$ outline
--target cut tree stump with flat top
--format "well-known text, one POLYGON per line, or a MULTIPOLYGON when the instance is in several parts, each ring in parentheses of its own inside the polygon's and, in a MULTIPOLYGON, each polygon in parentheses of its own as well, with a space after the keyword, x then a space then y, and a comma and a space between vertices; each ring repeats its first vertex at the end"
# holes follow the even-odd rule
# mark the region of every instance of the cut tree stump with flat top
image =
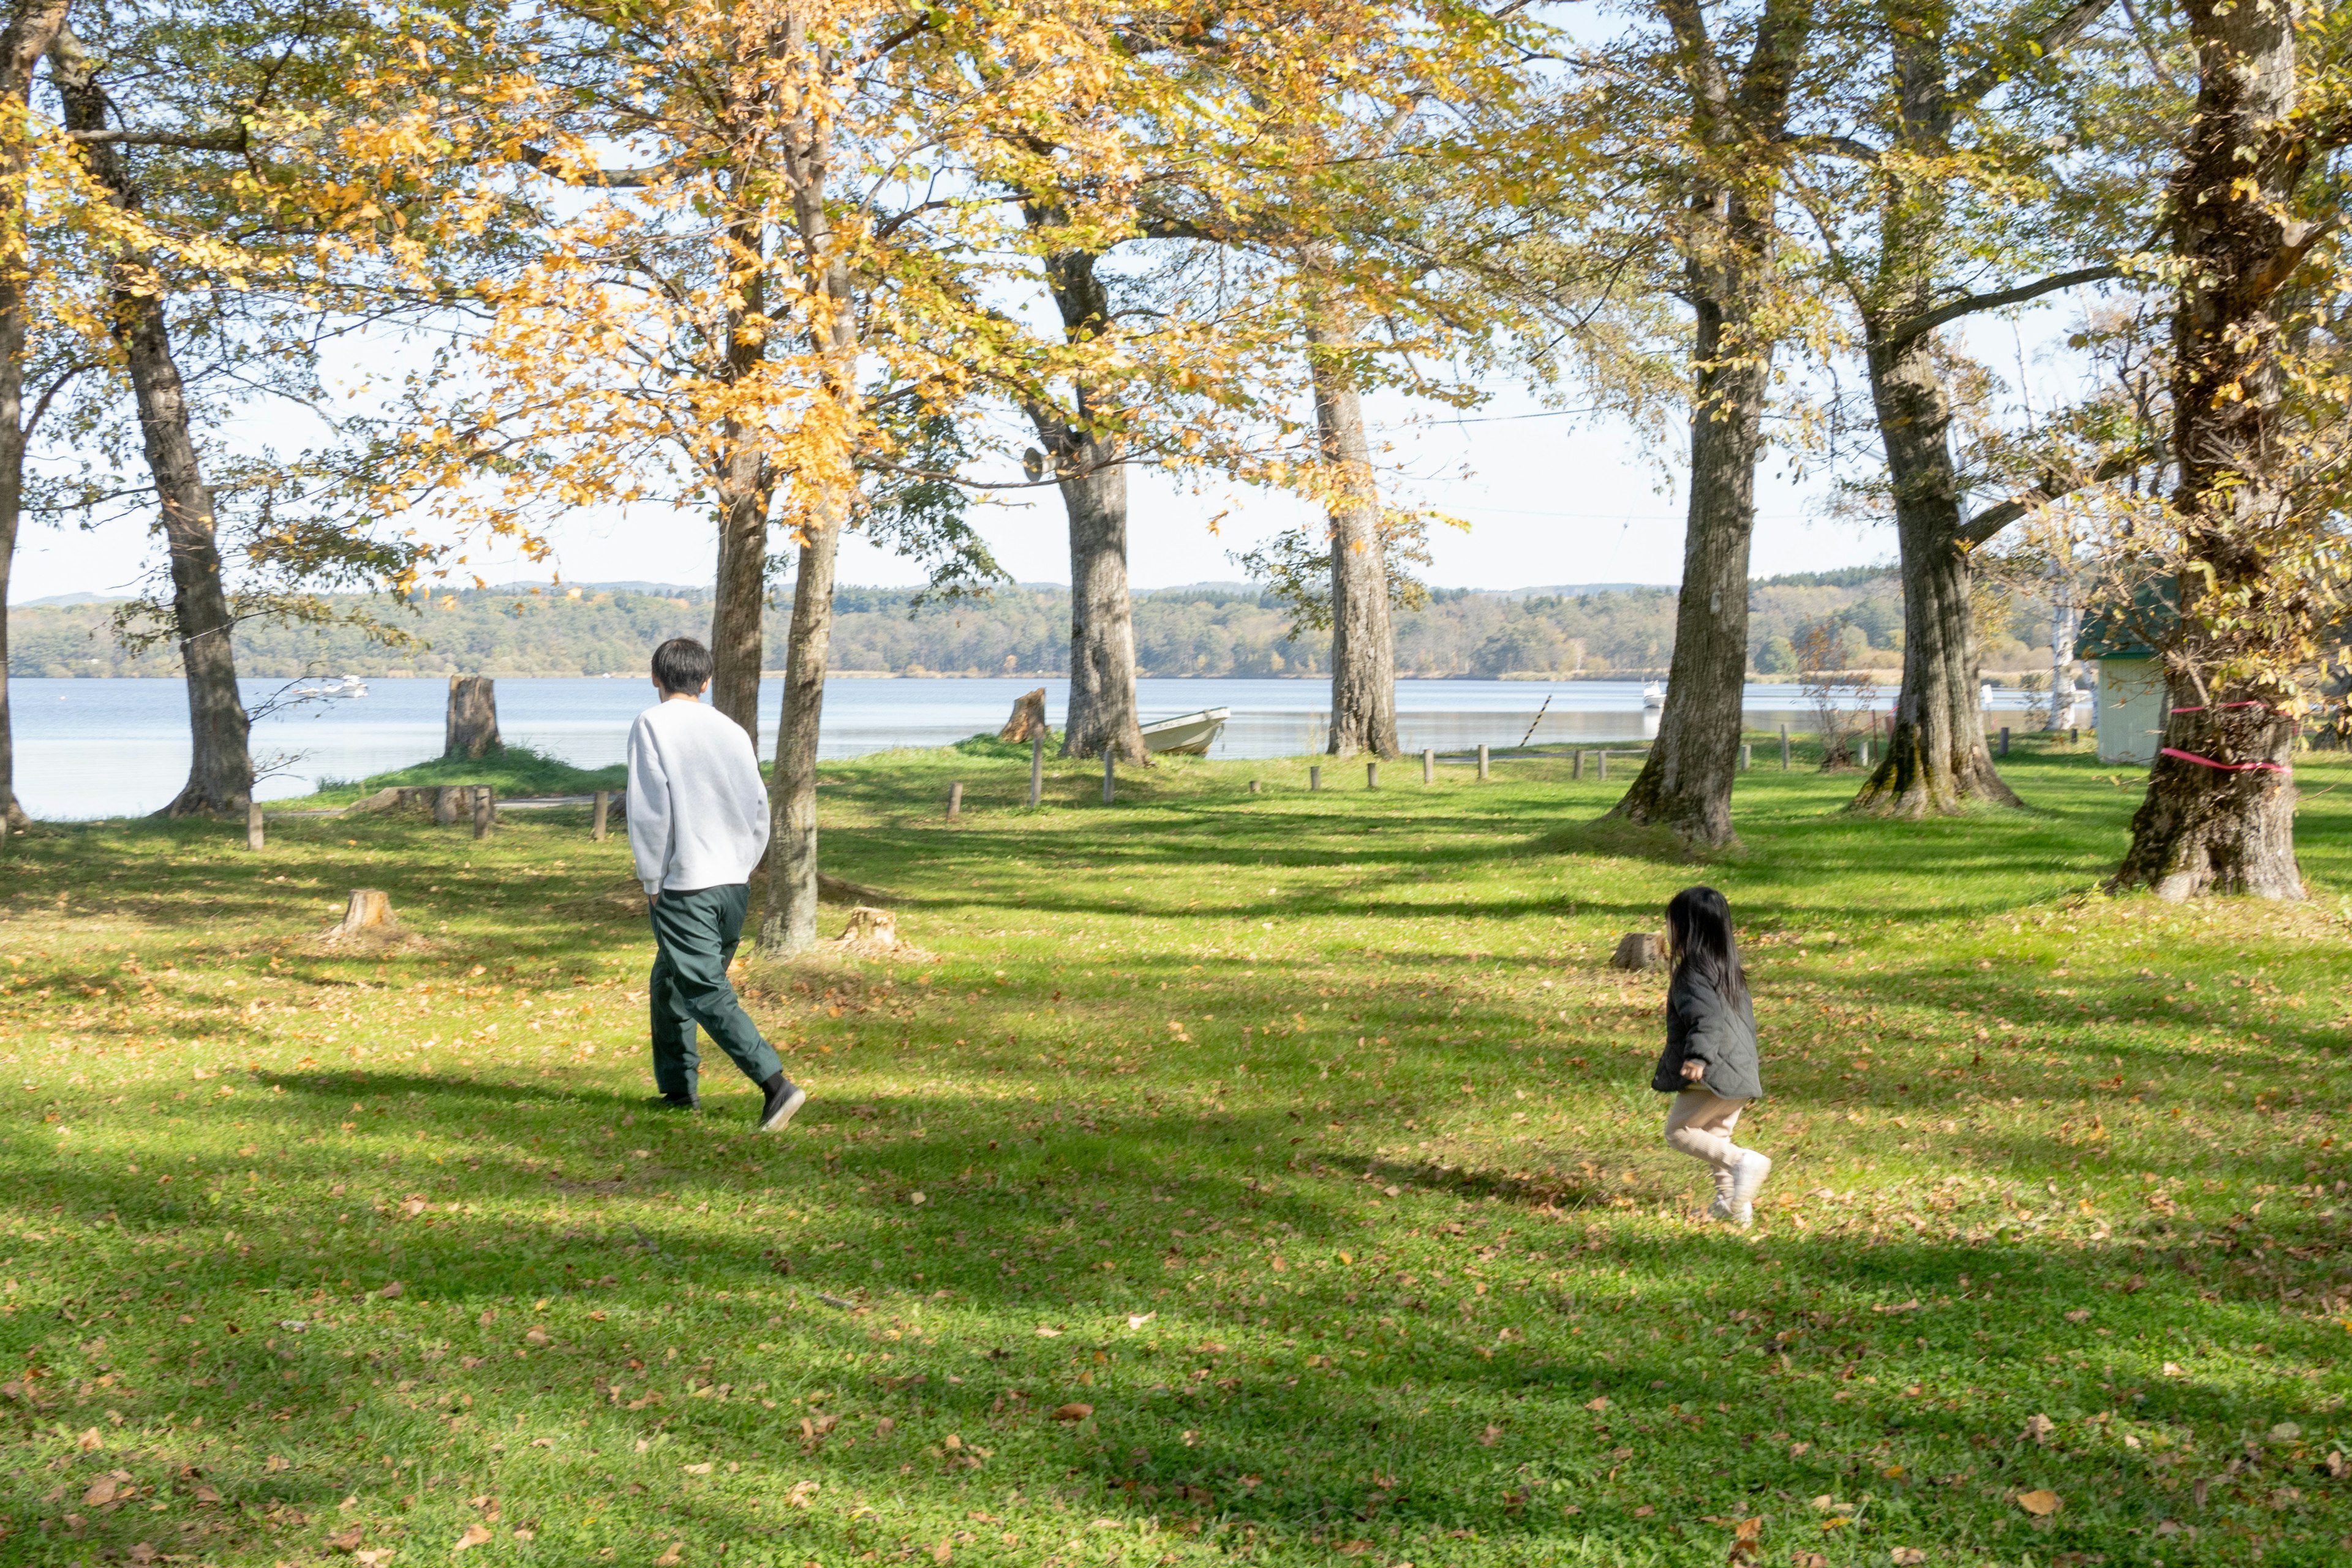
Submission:
POLYGON ((360 889, 351 891, 347 910, 341 923, 332 934, 340 938, 373 932, 385 932, 396 930, 397 924, 386 893, 377 889, 360 889))
POLYGON ((1046 688, 1038 688, 1017 699, 1009 718, 997 737, 1000 741, 1018 743, 1043 736, 1047 729, 1045 713, 1046 688))
POLYGON ((450 677, 445 731, 445 757, 478 760, 502 748, 498 727, 493 679, 487 676, 454 676, 450 677))
POLYGON ((1610 960, 1611 967, 1637 972, 1654 971, 1667 966, 1667 944, 1663 937, 1651 932, 1629 932, 1622 936, 1610 960))
POLYGON ((850 910, 848 922, 840 939, 843 942, 867 942, 891 946, 898 942, 895 912, 886 909, 860 905, 850 910))

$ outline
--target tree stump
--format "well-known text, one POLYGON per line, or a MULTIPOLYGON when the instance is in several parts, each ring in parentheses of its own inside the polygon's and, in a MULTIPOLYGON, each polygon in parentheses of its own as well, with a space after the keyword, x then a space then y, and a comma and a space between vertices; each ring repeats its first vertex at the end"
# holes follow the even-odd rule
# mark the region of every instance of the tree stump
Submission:
POLYGON ((1667 966, 1667 944, 1663 937, 1651 932, 1628 932, 1622 937, 1610 961, 1611 967, 1637 972, 1654 971, 1667 966))
POLYGON ((1045 711, 1046 688, 1038 688, 1016 700, 1007 721, 999 733, 999 741, 1018 743, 1044 736, 1047 729, 1045 711))
POLYGON ((498 728, 493 679, 480 676, 452 676, 450 679, 445 731, 445 757, 478 760, 502 748, 498 728))
POLYGON ((454 826, 458 822, 460 810, 465 804, 465 797, 468 786, 446 785, 435 787, 432 791, 433 813, 435 823, 439 826, 454 826))
POLYGON ((896 945, 897 940, 895 912, 886 909, 862 905, 850 909, 848 922, 840 939, 843 943, 874 944, 885 946, 896 945))
POLYGON ((331 934, 342 938, 369 934, 385 934, 396 930, 397 923, 386 894, 381 890, 359 889, 351 891, 347 910, 341 923, 331 934))

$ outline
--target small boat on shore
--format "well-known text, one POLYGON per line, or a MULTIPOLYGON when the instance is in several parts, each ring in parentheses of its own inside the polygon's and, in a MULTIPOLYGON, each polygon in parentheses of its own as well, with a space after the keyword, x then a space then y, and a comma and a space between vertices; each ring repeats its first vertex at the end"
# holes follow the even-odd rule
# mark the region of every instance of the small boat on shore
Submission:
POLYGON ((363 698, 369 694, 369 689, 362 679, 354 675, 346 675, 336 681, 322 687, 307 687, 297 689, 293 695, 304 698, 343 699, 363 698))
POLYGON ((1222 731, 1231 715, 1230 708, 1219 707, 1141 724, 1140 731, 1147 750, 1152 753, 1205 755, 1222 731))
POLYGON ((1645 684, 1642 693, 1643 706, 1645 711, 1663 711, 1665 700, 1665 688, 1660 683, 1654 681, 1645 684))

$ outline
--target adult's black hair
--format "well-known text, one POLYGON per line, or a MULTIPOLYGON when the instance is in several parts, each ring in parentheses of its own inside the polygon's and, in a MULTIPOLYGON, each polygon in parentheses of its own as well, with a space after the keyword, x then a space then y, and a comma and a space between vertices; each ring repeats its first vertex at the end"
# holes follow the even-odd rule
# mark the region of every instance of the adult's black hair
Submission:
POLYGON ((665 642, 655 650, 651 662, 652 677, 665 693, 698 694, 713 675, 714 662, 711 653, 703 644, 690 637, 675 637, 665 642))
POLYGON ((1685 889, 1671 900, 1666 911, 1669 938, 1674 951, 1676 977, 1686 971, 1707 981, 1719 995, 1735 1005, 1748 998, 1748 991, 1727 900, 1717 889, 1703 885, 1685 889))

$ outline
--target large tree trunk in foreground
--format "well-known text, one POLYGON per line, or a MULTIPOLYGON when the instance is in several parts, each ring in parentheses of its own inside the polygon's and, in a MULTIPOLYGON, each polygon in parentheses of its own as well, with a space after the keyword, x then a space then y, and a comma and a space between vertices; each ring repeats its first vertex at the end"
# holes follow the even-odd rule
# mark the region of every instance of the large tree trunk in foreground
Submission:
MULTIPOLYGON (((2195 119, 2172 203, 2176 249, 2188 265, 2174 321, 2173 448, 2180 477, 2173 503, 2184 519, 2184 555, 2212 572, 2182 570, 2178 578, 2181 626, 2167 654, 2172 710, 2116 885, 2146 887, 2168 899, 2231 891, 2274 899, 2298 899, 2304 890, 2294 848, 2293 722, 2280 707, 2281 693, 2261 679, 2221 679, 2233 655, 2200 619, 2208 599, 2251 595, 2253 609, 2298 585, 2267 581, 2275 572, 2268 533, 2317 526, 2296 519, 2281 488, 2278 416, 2284 379, 2271 301, 2319 233, 2287 220, 2313 151, 2310 131, 2292 126, 2300 86, 2293 9, 2189 0, 2188 17, 2201 71, 2195 119)), ((2271 650, 2238 648, 2233 661, 2259 668, 2271 650)))
POLYGON ((1343 758, 1366 751, 1386 759, 1399 755, 1395 710, 1394 657, 1385 536, 1360 395, 1343 358, 1349 345, 1346 333, 1308 332, 1309 360, 1322 459, 1328 468, 1331 570, 1332 663, 1329 754, 1343 758))
POLYGON ((1902 688, 1885 757, 1856 796, 1856 807, 1906 817, 1957 813, 1982 804, 2020 804, 1995 771, 1984 743, 1971 605, 1972 564, 1962 533, 1958 483, 1950 453, 1950 405, 1935 361, 1932 335, 1923 331, 1892 344, 1880 340, 1868 348, 1874 408, 1887 458, 1901 552, 1906 632, 1902 688))
POLYGON ((26 239, 23 219, 27 166, 24 124, 35 68, 66 19, 68 0, 17 0, 0 36, 0 834, 30 826, 15 799, 13 769, 13 724, 8 693, 6 604, 22 508, 24 465, 28 435, 22 408, 32 307, 25 271, 26 239))
POLYGON ((751 434, 730 420, 728 437, 730 452, 726 477, 719 488, 719 535, 710 644, 713 663, 709 704, 743 728, 758 750, 759 693, 764 654, 763 617, 771 494, 759 451, 751 445, 751 434))
MULTIPOLYGON (((244 811, 249 802, 254 775, 248 747, 249 721, 237 689, 231 637, 234 627, 223 583, 213 500, 194 445, 184 383, 171 350, 167 318, 152 268, 142 257, 125 256, 116 265, 112 293, 112 331, 124 354, 140 416, 145 455, 159 499, 173 588, 173 617, 187 683, 193 754, 188 780, 180 794, 159 815, 173 816, 244 811)), ((71 131, 104 129, 109 105, 88 58, 68 29, 60 31, 51 51, 52 73, 71 131)), ((117 205, 134 211, 139 199, 114 145, 96 142, 80 149, 86 168, 117 205)))

